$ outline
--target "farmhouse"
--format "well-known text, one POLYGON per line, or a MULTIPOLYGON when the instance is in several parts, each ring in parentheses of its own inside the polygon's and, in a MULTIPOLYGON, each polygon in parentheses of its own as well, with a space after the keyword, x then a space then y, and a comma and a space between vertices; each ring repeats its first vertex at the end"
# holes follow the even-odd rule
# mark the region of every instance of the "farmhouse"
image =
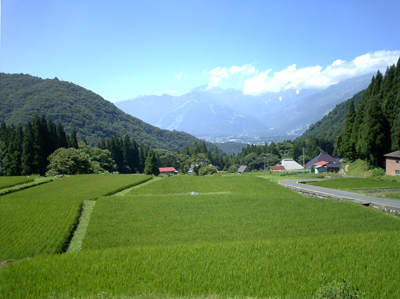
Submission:
POLYGON ((237 173, 240 174, 244 172, 250 172, 250 169, 245 165, 241 165, 238 169, 237 173))
POLYGON ((383 155, 386 157, 386 175, 396 176, 400 176, 400 151, 396 151, 394 152, 383 155))
POLYGON ((176 174, 179 172, 173 167, 161 167, 159 168, 160 174, 176 174))
POLYGON ((321 152, 320 154, 306 163, 305 167, 308 168, 319 166, 323 166, 330 172, 334 172, 339 171, 341 165, 341 161, 339 157, 334 157, 330 156, 327 152, 321 152), (325 166, 329 164, 330 165, 329 169, 325 166), (321 164, 315 164, 321 162, 325 162, 321 164))

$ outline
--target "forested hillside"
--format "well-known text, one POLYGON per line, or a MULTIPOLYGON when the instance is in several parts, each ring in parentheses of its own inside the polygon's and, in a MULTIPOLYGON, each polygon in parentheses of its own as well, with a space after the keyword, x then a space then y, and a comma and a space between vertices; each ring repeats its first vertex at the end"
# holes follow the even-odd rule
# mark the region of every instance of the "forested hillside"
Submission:
POLYGON ((90 145, 95 145, 103 138, 109 138, 116 134, 123 137, 126 133, 139 144, 145 144, 151 147, 173 150, 192 144, 198 139, 184 132, 161 130, 123 112, 112 104, 93 92, 72 83, 61 81, 56 78, 44 80, 40 78, 21 74, 7 74, 1 73, 0 112, 0 121, 4 121, 8 124, 25 124, 36 115, 44 115, 46 119, 50 119, 57 123, 61 123, 69 135, 75 128, 78 139, 85 139, 90 145))
POLYGON ((384 154, 400 149, 400 57, 396 65, 388 67, 384 76, 378 71, 376 75, 372 79, 370 84, 363 94, 360 102, 356 111, 354 103, 350 103, 345 126, 337 139, 336 147, 339 154, 352 160, 357 159, 362 159, 368 161, 371 165, 384 166, 384 154))
POLYGON ((362 95, 364 91, 361 91, 353 96, 353 97, 338 105, 331 111, 319 121, 314 124, 310 125, 306 132, 303 133, 297 140, 304 140, 308 139, 312 137, 321 138, 325 138, 331 140, 335 140, 345 126, 346 119, 348 110, 351 102, 353 102, 356 108, 361 99, 362 95))

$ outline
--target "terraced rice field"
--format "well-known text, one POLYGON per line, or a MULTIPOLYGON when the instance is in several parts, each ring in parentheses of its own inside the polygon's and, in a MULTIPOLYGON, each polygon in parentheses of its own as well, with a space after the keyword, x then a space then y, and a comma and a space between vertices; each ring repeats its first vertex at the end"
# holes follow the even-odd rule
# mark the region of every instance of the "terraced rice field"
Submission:
POLYGON ((68 245, 68 239, 77 222, 83 201, 96 198, 140 182, 151 177, 142 176, 94 175, 76 176, 66 177, 45 184, 5 195, 0 196, 0 261, 9 260, 16 260, 43 254, 49 254, 64 251, 68 245))
POLYGON ((34 180, 34 178, 30 178, 25 176, 24 177, 20 176, 15 176, 17 177, 0 177, 0 189, 8 188, 14 186, 26 183, 33 182, 34 180))
POLYGON ((119 195, 98 197, 83 243, 83 249, 77 253, 41 255, 31 259, 18 262, 0 269, 0 280, 7 282, 0 285, 0 297, 9 298, 121 298, 125 296, 139 298, 197 298, 201 297, 242 298, 248 297, 267 298, 312 298, 323 282, 324 277, 329 281, 340 281, 342 276, 365 292, 367 298, 400 298, 400 219, 382 212, 348 202, 310 198, 300 195, 264 178, 242 175, 223 176, 215 175, 202 177, 175 176, 155 181, 119 195), (189 195, 193 191, 200 195, 189 195))

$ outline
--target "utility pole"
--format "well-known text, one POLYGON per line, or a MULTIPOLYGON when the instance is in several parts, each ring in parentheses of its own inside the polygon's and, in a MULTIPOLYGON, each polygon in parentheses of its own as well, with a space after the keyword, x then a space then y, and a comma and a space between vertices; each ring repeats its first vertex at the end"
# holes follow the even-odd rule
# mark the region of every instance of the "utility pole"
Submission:
POLYGON ((305 155, 304 157, 305 153, 305 149, 303 146, 303 168, 305 168, 305 155))
POLYGON ((266 157, 264 155, 264 173, 265 171, 265 163, 266 157))

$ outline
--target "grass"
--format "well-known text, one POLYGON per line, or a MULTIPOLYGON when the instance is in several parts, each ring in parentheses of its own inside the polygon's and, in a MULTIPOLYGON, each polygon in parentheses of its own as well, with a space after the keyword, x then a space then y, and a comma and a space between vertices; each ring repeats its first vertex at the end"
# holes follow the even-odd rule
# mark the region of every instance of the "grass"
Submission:
POLYGON ((8 188, 13 186, 31 182, 35 181, 34 180, 34 178, 30 178, 25 176, 17 176, 15 177, 0 177, 0 189, 8 188))
POLYGON ((194 176, 181 176, 177 175, 168 177, 151 184, 133 190, 125 195, 127 196, 150 195, 183 194, 188 194, 194 191, 199 193, 216 192, 225 192, 230 191, 231 188, 237 189, 234 182, 235 182, 239 179, 239 175, 233 176, 228 176, 232 179, 226 182, 226 176, 217 175, 211 176, 204 176, 200 177, 194 176))
POLYGON ((77 176, 65 177, 52 182, 9 194, 0 197, 0 261, 9 260, 16 260, 41 254, 55 253, 64 251, 69 242, 69 238, 77 223, 81 209, 84 200, 96 199, 100 196, 116 192, 123 188, 139 183, 152 177, 140 175, 83 175, 77 176))
POLYGON ((278 238, 288 238, 351 233, 368 231, 393 230, 400 229, 400 223, 372 209, 361 209, 355 204, 348 202, 341 203, 334 200, 322 200, 303 196, 261 178, 246 176, 223 177, 216 177, 179 177, 161 180, 138 189, 143 194, 134 196, 99 198, 88 229, 86 238, 83 245, 83 249, 102 249, 115 247, 170 245, 209 242, 228 242, 242 240, 262 240, 278 238), (194 189, 200 191, 198 197, 183 193, 181 188, 188 190, 194 189), (167 188, 168 180, 177 188, 167 188), (220 190, 229 190, 230 194, 219 194, 220 190), (163 196, 148 196, 153 193, 160 192, 163 196))
POLYGON ((0 195, 3 195, 11 193, 18 191, 36 186, 50 182, 54 180, 56 178, 42 177, 35 177, 37 178, 33 178, 32 181, 28 181, 25 183, 18 184, 11 187, 4 188, 0 190, 0 195))
POLYGON ((92 200, 85 200, 84 203, 83 207, 84 209, 80 218, 78 226, 75 232, 67 251, 68 253, 80 251, 82 247, 82 243, 86 233, 92 213, 96 203, 96 201, 92 200))
POLYGON ((0 268, 0 294, 0 298, 231 298, 312 298, 324 283, 324 276, 328 282, 340 281, 343 277, 365 293, 367 298, 400 298, 400 292, 400 221, 379 211, 352 203, 306 197, 278 185, 270 180, 252 174, 244 175, 194 177, 176 176, 158 180, 131 190, 124 195, 98 198, 80 251, 59 255, 41 255, 0 268), (199 192, 198 196, 188 195, 192 191, 199 192))
POLYGON ((258 298, 280 296, 284 298, 311 298, 323 283, 323 276, 329 281, 338 281, 345 277, 367 294, 368 298, 400 298, 400 291, 398 278, 400 274, 399 231, 388 231, 386 232, 370 232, 342 235, 266 240, 189 244, 169 246, 149 246, 86 251, 64 255, 45 256, 17 263, 1 269, 0 279, 8 283, 0 285, 0 295, 4 298, 47 298, 51 295, 59 297, 68 294, 68 298, 90 296, 103 292, 108 294, 107 299, 116 296, 155 296, 159 298, 171 297, 210 296, 216 294, 222 297, 254 297, 258 298))

